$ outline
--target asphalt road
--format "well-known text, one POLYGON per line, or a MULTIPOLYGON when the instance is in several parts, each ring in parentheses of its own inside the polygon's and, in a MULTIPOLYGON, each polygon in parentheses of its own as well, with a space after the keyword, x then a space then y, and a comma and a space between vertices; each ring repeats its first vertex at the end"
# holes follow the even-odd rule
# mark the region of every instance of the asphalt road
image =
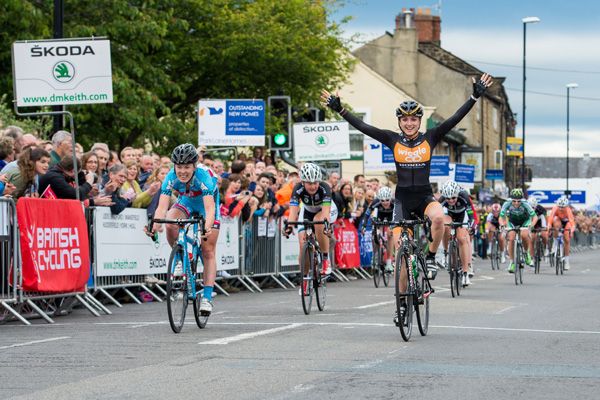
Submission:
POLYGON ((374 289, 372 281, 360 280, 329 284, 326 311, 303 315, 297 290, 268 289, 261 294, 242 292, 229 297, 217 296, 215 311, 206 329, 198 330, 190 312, 182 334, 173 334, 168 326, 165 303, 128 304, 120 310, 112 306, 113 316, 94 317, 82 308, 65 317, 56 317, 54 326, 37 319, 30 328, 16 323, 0 326, 0 399, 122 399, 193 398, 208 396, 212 399, 390 399, 423 397, 431 399, 592 399, 600 397, 600 251, 587 251, 572 256, 570 272, 558 277, 546 266, 539 277, 526 270, 523 286, 515 287, 512 276, 503 271, 491 271, 487 262, 480 261, 472 284, 459 298, 451 299, 446 274, 440 274, 435 282, 436 294, 432 297, 430 331, 427 337, 421 337, 416 329, 410 342, 405 343, 393 323, 393 288, 374 289))

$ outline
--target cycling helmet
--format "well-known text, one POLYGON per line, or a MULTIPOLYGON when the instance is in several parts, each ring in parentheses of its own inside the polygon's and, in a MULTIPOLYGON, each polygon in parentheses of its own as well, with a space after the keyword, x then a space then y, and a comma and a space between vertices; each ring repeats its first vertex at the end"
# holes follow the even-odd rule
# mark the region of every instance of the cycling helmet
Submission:
POLYGON ((423 116, 423 109, 417 102, 413 101, 403 101, 396 110, 396 116, 399 118, 406 116, 414 116, 419 118, 423 116))
POLYGON ((319 166, 313 163, 305 163, 300 170, 300 177, 302 181, 307 182, 320 182, 322 179, 322 174, 321 170, 319 166))
POLYGON ((171 161, 175 164, 195 164, 198 159, 198 154, 195 147, 191 143, 188 143, 177 146, 173 151, 171 157, 171 161))
POLYGON ((491 208, 493 214, 494 213, 499 213, 501 210, 501 206, 498 204, 493 204, 491 208))
POLYGON ((392 192, 390 188, 386 186, 383 186, 378 190, 376 198, 377 197, 380 201, 391 200, 392 198, 392 192))
POLYGON ((446 199, 458 197, 459 194, 461 190, 461 187, 454 181, 447 181, 442 185, 441 192, 442 196, 446 198, 446 199))
POLYGON ((514 200, 522 200, 523 198, 523 190, 519 188, 515 188, 511 190, 510 195, 511 199, 514 200))
POLYGON ((557 203, 558 207, 563 208, 568 206, 569 205, 569 201, 567 197, 563 196, 561 196, 557 201, 557 203))
POLYGON ((528 200, 527 200, 530 206, 535 209, 537 207, 538 203, 538 199, 534 196, 530 197, 529 196, 528 200))

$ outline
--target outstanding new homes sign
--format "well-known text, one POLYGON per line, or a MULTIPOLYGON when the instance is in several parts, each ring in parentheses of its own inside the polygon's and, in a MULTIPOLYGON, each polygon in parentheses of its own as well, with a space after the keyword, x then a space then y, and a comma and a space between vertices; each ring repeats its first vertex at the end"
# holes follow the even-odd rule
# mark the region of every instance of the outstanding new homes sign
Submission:
POLYGON ((113 103, 111 57, 109 39, 89 39, 24 41, 14 42, 12 48, 14 92, 18 107, 102 103, 113 103))

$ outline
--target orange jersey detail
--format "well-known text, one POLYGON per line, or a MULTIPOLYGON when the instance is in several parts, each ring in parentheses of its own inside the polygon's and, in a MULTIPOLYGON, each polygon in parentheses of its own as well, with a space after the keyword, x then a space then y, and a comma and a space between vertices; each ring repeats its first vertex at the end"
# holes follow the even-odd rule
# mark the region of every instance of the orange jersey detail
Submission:
POLYGON ((394 158, 396 162, 403 164, 423 163, 429 161, 431 157, 431 147, 427 141, 424 141, 418 145, 414 147, 409 147, 405 146, 398 142, 395 144, 393 154, 394 152, 394 158))

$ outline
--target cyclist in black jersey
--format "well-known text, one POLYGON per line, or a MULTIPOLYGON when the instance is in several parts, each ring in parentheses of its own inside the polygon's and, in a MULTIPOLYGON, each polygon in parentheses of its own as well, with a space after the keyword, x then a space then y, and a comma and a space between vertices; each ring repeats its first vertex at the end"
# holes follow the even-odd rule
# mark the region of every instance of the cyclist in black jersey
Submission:
POLYGON ((538 219, 536 223, 533 227, 534 230, 540 230, 539 234, 537 231, 532 232, 532 239, 530 242, 530 254, 535 254, 534 249, 534 244, 536 243, 537 235, 540 234, 544 245, 544 255, 548 256, 549 251, 547 245, 548 247, 548 238, 547 215, 547 210, 542 206, 538 203, 538 199, 534 196, 530 196, 527 201, 530 205, 538 217, 538 219))
MULTIPOLYGON (((485 232, 488 238, 488 242, 490 247, 488 249, 488 254, 491 254, 491 250, 492 240, 494 232, 500 229, 500 221, 499 221, 501 209, 501 205, 496 203, 492 205, 491 210, 486 219, 485 228, 485 232)), ((505 248, 505 237, 503 233, 498 236, 499 250, 501 254, 501 263, 506 263, 505 248)))
MULTIPOLYGON (((390 188, 385 185, 378 190, 376 199, 370 204, 365 213, 365 222, 371 217, 374 221, 378 221, 382 222, 385 221, 389 222, 393 221, 393 215, 392 192, 390 188)), ((393 241, 388 237, 389 231, 388 226, 383 226, 383 235, 387 241, 385 244, 387 257, 385 261, 387 270, 392 271, 393 241)), ((374 234, 373 237, 376 245, 378 245, 377 240, 377 235, 374 234)))
MULTIPOLYGON (((431 154, 439 142, 470 110, 476 102, 492 84, 492 77, 484 73, 478 81, 473 78, 473 93, 454 115, 436 127, 423 132, 419 132, 423 110, 419 104, 413 101, 406 101, 400 104, 396 111, 400 133, 389 130, 380 129, 367 124, 343 108, 338 95, 333 95, 326 90, 321 92, 321 103, 336 112, 358 130, 385 145, 393 151, 397 175, 397 182, 394 205, 394 222, 403 219, 410 219, 412 214, 421 217, 427 216, 432 223, 431 232, 433 240, 429 245, 429 252, 426 263, 434 279, 436 269, 435 254, 443 236, 444 231, 442 206, 434 199, 429 180, 431 154)), ((402 268, 401 286, 405 288, 406 280, 406 271, 402 268)), ((394 229, 394 243, 397 244, 401 229, 394 229)))
MULTIPOLYGON (((325 276, 331 274, 331 268, 329 258, 329 238, 327 235, 330 219, 332 196, 331 188, 327 183, 322 181, 322 175, 320 167, 313 163, 305 163, 300 170, 300 177, 302 182, 298 183, 293 189, 290 201, 290 212, 288 218, 289 221, 298 221, 299 214, 302 212, 302 220, 315 221, 326 221, 326 225, 315 225, 314 230, 319 246, 322 251, 323 258, 322 263, 322 272, 325 276), (300 204, 304 208, 300 212, 300 204)), ((299 239, 300 253, 304 244, 305 236, 299 233, 299 239)), ((293 227, 289 225, 283 233, 288 236, 293 232, 293 227)))

